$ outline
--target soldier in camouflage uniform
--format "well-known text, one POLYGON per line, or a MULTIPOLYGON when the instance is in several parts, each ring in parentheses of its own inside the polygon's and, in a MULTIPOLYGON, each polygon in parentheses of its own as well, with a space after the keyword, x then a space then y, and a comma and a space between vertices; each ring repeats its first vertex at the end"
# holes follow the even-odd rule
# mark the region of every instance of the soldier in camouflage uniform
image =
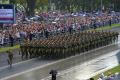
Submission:
POLYGON ((22 46, 21 44, 21 51, 24 52, 23 57, 25 54, 27 58, 28 54, 30 54, 30 56, 39 57, 39 56, 42 57, 49 59, 50 58, 52 59, 65 58, 69 56, 75 55, 79 53, 79 55, 82 51, 83 52, 96 48, 103 46, 105 46, 112 43, 117 39, 118 39, 118 33, 116 32, 106 32, 100 31, 102 32, 98 31, 84 31, 82 32, 78 32, 71 34, 58 35, 56 36, 50 37, 46 39, 42 39, 37 41, 32 42, 23 44, 22 46))

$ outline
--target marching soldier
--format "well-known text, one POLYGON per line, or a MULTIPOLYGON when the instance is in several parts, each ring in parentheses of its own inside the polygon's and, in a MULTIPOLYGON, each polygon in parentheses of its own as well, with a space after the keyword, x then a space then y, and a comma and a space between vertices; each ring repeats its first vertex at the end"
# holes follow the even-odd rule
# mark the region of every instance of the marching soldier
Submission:
POLYGON ((13 52, 12 54, 11 50, 9 50, 7 51, 8 55, 8 60, 7 58, 8 64, 10 65, 10 69, 12 67, 13 57, 13 52))
POLYGON ((30 55, 31 56, 39 57, 44 57, 48 59, 49 58, 55 59, 60 58, 65 58, 69 56, 75 55, 75 54, 83 52, 96 48, 106 45, 110 44, 117 39, 119 34, 114 32, 105 32, 101 31, 103 32, 93 31, 84 31, 82 32, 77 32, 73 34, 69 34, 59 35, 48 38, 43 39, 36 41, 33 42, 33 41, 29 43, 29 42, 24 43, 26 44, 21 45, 21 51, 23 52, 23 56, 25 55, 27 57, 29 53, 30 55))
POLYGON ((20 46, 21 52, 20 50, 22 61, 25 54, 25 52, 24 45, 22 45, 20 46))
POLYGON ((51 70, 49 74, 53 75, 52 76, 52 79, 50 80, 56 80, 57 72, 58 74, 57 70, 51 70))

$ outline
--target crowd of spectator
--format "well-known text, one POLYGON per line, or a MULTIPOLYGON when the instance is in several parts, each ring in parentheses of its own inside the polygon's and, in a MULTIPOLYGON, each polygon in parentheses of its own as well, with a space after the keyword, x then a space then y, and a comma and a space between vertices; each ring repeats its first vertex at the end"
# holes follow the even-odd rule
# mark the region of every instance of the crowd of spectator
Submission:
POLYGON ((0 29, 0 45, 3 45, 9 43, 9 42, 14 43, 16 41, 20 42, 24 40, 25 39, 30 39, 28 40, 44 38, 49 36, 50 35, 56 35, 62 33, 75 31, 80 30, 84 30, 93 28, 94 29, 99 27, 110 26, 113 24, 120 23, 120 15, 119 11, 117 14, 116 12, 112 13, 105 12, 103 13, 72 13, 61 13, 58 11, 55 12, 51 11, 52 12, 44 13, 39 13, 38 16, 42 17, 42 20, 38 21, 30 20, 31 21, 26 21, 24 16, 24 19, 18 20, 17 19, 16 24, 10 25, 6 25, 6 23, 2 29, 0 29))

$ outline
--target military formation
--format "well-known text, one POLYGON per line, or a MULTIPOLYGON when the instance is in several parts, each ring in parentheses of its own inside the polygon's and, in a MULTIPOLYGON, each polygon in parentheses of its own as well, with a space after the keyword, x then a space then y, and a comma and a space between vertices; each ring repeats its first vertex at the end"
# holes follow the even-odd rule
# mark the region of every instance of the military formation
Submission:
POLYGON ((49 59, 54 59, 65 58, 70 56, 74 56, 74 55, 83 53, 83 52, 87 51, 100 47, 108 45, 113 43, 117 41, 118 39, 118 35, 120 35, 116 32, 112 32, 98 31, 80 31, 82 32, 77 32, 70 34, 68 34, 68 33, 55 36, 52 36, 48 38, 38 40, 29 42, 29 41, 24 43, 24 44, 21 45, 22 58, 28 58, 39 57, 49 59))

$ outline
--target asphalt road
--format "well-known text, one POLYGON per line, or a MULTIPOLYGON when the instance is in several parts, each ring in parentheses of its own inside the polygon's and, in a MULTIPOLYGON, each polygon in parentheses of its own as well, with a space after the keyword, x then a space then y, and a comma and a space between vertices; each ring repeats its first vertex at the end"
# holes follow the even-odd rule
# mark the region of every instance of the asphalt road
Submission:
MULTIPOLYGON (((7 59, 8 57, 6 56, 8 56, 6 52, 2 52, 4 53, 0 53, 0 68, 3 67, 8 66, 7 59)), ((14 55, 13 64, 20 63, 18 62, 26 61, 26 59, 22 60, 21 57, 21 55, 19 55, 19 51, 17 50, 15 50, 13 51, 14 55)), ((120 33, 120 27, 116 27, 110 30, 106 30, 109 31, 115 31, 120 33)))
MULTIPOLYGON (((50 78, 49 71, 52 69, 57 69, 59 72, 57 79, 58 80, 82 80, 88 78, 92 75, 94 75, 93 73, 99 72, 99 71, 113 67, 119 64, 120 60, 120 53, 119 48, 120 50, 120 45, 118 44, 116 44, 114 45, 108 46, 100 49, 94 50, 84 53, 83 53, 82 57, 81 55, 77 55, 73 57, 65 59, 53 61, 47 60, 35 59, 22 62, 20 61, 22 61, 19 54, 16 52, 17 53, 15 57, 14 58, 14 63, 13 68, 10 69, 9 66, 5 66, 7 65, 6 60, 6 54, 1 56, 0 59, 0 67, 2 64, 2 67, 0 69, 0 79, 3 80, 37 80, 41 80, 41 79, 45 80, 49 80, 50 78), (101 55, 103 56, 100 56, 101 55), (19 62, 21 63, 18 63, 19 62)), ((120 28, 115 28, 110 31, 115 31, 120 32, 120 28)), ((120 41, 118 42, 119 43, 120 43, 120 41)))
POLYGON ((55 69, 58 70, 59 74, 57 78, 57 80, 82 80, 88 78, 95 73, 101 70, 102 70, 106 69, 111 68, 119 64, 120 60, 119 61, 120 51, 120 45, 118 44, 114 44, 116 45, 112 45, 99 49, 98 49, 83 53, 82 55, 77 55, 69 58, 56 61, 47 62, 47 63, 39 65, 41 63, 46 62, 44 61, 35 61, 31 63, 31 60, 30 63, 23 63, 19 65, 16 65, 12 68, 14 69, 6 69, 2 71, 0 71, 0 76, 2 80, 48 80, 50 79, 49 75, 50 76, 49 72, 51 69, 55 69), (34 66, 31 69, 30 66, 37 64, 36 67, 34 66), (7 75, 5 71, 7 71, 8 74, 7 75), (19 70, 19 71, 17 70, 18 68, 19 70), (2 73, 2 77, 1 75, 2 73), (103 56, 100 56, 101 55, 103 56), (21 70, 23 71, 20 71, 21 70), (17 71, 19 72, 16 72, 17 71), (10 73, 12 74, 9 74, 10 73))

